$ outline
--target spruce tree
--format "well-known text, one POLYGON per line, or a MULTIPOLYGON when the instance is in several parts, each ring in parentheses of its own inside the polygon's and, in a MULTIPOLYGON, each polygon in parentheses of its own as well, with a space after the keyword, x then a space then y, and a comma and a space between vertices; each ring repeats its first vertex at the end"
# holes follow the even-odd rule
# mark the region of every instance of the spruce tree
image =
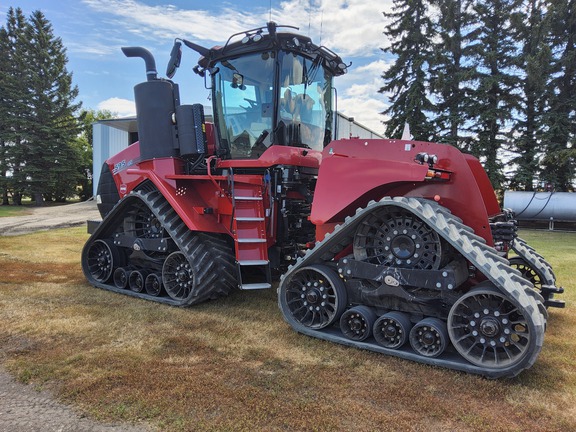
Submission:
POLYGON ((9 205, 8 197, 9 191, 7 172, 9 168, 7 161, 8 154, 7 153, 9 143, 8 136, 8 129, 10 128, 9 119, 9 96, 8 94, 9 90, 6 85, 7 81, 7 76, 9 72, 9 46, 8 35, 3 26, 0 30, 0 190, 2 205, 9 205))
POLYGON ((25 171, 30 194, 37 205, 42 205, 44 197, 61 201, 74 194, 79 179, 77 168, 80 162, 80 156, 72 145, 80 129, 74 115, 80 105, 74 102, 79 90, 72 83, 72 74, 66 70, 67 56, 60 38, 54 36, 51 24, 40 11, 34 11, 31 16, 25 32, 26 41, 27 81, 30 98, 29 112, 26 118, 26 133, 27 149, 25 171))
POLYGON ((437 18, 434 23, 438 37, 433 46, 434 54, 430 80, 430 88, 435 104, 435 115, 434 122, 436 135, 435 140, 455 146, 465 151, 469 143, 467 130, 466 113, 467 93, 469 93, 468 81, 472 73, 472 66, 468 63, 469 49, 468 45, 470 26, 472 20, 470 0, 433 0, 433 5, 438 9, 437 18))
POLYGON ((550 5, 548 13, 550 20, 550 39, 549 44, 553 47, 553 77, 548 86, 549 106, 544 118, 544 122, 547 127, 545 136, 546 154, 542 163, 543 167, 541 178, 549 184, 552 189, 563 191, 572 190, 576 167, 576 64, 576 0, 550 0, 550 5))
POLYGON ((389 47, 382 50, 396 56, 396 60, 382 76, 385 82, 384 86, 378 91, 382 93, 391 93, 390 99, 392 103, 382 114, 388 115, 391 119, 385 122, 387 136, 397 138, 401 136, 406 122, 414 138, 418 140, 430 140, 433 135, 433 128, 427 114, 433 110, 433 105, 428 97, 427 83, 432 54, 433 27, 428 12, 429 0, 394 0, 393 13, 383 13, 391 22, 386 27, 384 32, 391 42, 389 47))
POLYGON ((513 24, 518 36, 518 40, 523 44, 520 59, 520 67, 522 71, 522 79, 521 86, 523 96, 521 100, 520 114, 515 126, 515 151, 518 156, 512 161, 518 167, 511 182, 511 188, 530 191, 534 189, 534 182, 538 176, 540 157, 542 151, 543 125, 543 117, 546 104, 546 99, 547 86, 551 77, 552 53, 548 43, 548 21, 545 15, 547 0, 526 0, 519 13, 513 16, 513 24))
POLYGON ((472 145, 472 152, 481 159, 494 188, 499 190, 505 181, 503 170, 505 162, 502 158, 506 143, 511 139, 510 130, 514 112, 518 109, 520 97, 518 93, 519 79, 513 72, 518 60, 517 41, 514 39, 510 21, 512 15, 519 7, 519 0, 478 0, 473 7, 476 20, 476 28, 471 34, 472 42, 470 47, 476 70, 473 79, 475 87, 471 94, 467 117, 474 123, 472 130, 476 137, 472 145))
POLYGON ((28 111, 29 99, 26 82, 26 70, 28 66, 24 59, 26 55, 24 44, 24 35, 27 24, 21 8, 8 8, 6 28, 3 29, 2 44, 5 55, 0 72, 1 76, 0 88, 2 93, 2 125, 1 138, 4 148, 2 169, 6 168, 10 172, 10 176, 5 176, 5 186, 3 202, 7 202, 8 188, 12 193, 13 204, 20 205, 22 196, 26 188, 26 176, 23 172, 25 166, 27 146, 25 139, 25 117, 28 111))

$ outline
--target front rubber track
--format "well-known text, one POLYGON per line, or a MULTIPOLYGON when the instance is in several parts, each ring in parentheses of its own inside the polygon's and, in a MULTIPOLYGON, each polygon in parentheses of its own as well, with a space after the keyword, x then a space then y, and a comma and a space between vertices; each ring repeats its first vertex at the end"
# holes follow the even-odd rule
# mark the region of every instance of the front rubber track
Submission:
POLYGON ((349 216, 319 243, 301 258, 282 276, 278 290, 278 302, 285 319, 294 330, 302 334, 345 345, 377 352, 436 366, 482 375, 490 378, 513 377, 534 364, 542 347, 547 316, 542 297, 533 288, 532 284, 525 280, 518 271, 510 267, 507 260, 501 257, 494 248, 488 246, 483 238, 475 234, 471 228, 463 224, 461 219, 451 214, 449 210, 432 201, 416 198, 397 197, 393 198, 386 197, 377 202, 372 201, 364 208, 359 208, 354 216, 349 216), (517 364, 500 369, 479 367, 468 362, 453 350, 449 350, 440 357, 432 358, 419 355, 406 346, 401 349, 389 349, 370 341, 359 342, 346 338, 336 326, 321 330, 314 330, 302 325, 292 317, 283 295, 292 275, 302 267, 317 264, 325 264, 352 243, 356 229, 366 216, 377 209, 386 206, 394 206, 408 210, 424 221, 449 243, 516 305, 523 310, 533 325, 534 335, 529 353, 517 364))
POLYGON ((179 306, 189 306, 227 295, 237 286, 236 272, 234 264, 233 245, 224 235, 190 231, 186 225, 160 192, 154 188, 148 188, 131 193, 122 199, 108 214, 88 240, 85 245, 82 252, 82 269, 89 283, 96 287, 131 296, 167 304, 179 306), (127 210, 135 203, 145 205, 161 223, 173 242, 173 249, 167 252, 180 251, 185 255, 194 274, 194 284, 197 288, 192 291, 188 297, 181 299, 174 299, 168 296, 156 297, 143 292, 135 292, 131 290, 116 287, 112 279, 102 282, 95 280, 88 269, 87 258, 87 253, 90 247, 96 240, 101 239, 110 244, 115 234, 122 231, 122 226, 127 210))

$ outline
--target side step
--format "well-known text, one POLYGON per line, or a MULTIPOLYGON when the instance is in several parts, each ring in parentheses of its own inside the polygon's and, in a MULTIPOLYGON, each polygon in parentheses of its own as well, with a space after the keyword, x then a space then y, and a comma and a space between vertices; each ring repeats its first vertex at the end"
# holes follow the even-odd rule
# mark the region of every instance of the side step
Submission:
POLYGON ((553 298, 553 294, 560 294, 564 293, 564 287, 557 287, 553 285, 549 285, 543 284, 540 289, 542 294, 544 297, 544 304, 546 307, 565 308, 565 301, 556 299, 553 298))
POLYGON ((272 287, 271 280, 271 274, 269 261, 263 260, 245 260, 237 262, 239 279, 239 288, 242 290, 253 290, 268 289, 272 287))

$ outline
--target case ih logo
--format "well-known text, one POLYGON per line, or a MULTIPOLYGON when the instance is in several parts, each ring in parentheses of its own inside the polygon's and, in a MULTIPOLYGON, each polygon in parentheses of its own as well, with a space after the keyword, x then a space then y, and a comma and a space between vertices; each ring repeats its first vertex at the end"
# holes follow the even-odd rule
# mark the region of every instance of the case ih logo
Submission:
POLYGON ((125 184, 121 184, 123 185, 120 185, 120 192, 122 195, 126 194, 127 190, 127 186, 125 184))

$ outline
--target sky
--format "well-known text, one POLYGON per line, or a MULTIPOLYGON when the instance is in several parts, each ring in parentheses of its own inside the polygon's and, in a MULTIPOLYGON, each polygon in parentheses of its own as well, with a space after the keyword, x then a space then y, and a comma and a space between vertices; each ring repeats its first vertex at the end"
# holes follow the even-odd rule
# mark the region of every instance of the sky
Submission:
MULTIPOLYGON (((167 1, 137 0, 0 0, 0 25, 5 26, 8 7, 21 7, 26 17, 36 10, 41 10, 52 25, 55 36, 60 37, 67 50, 68 67, 79 90, 79 100, 86 109, 107 109, 122 117, 135 115, 133 86, 146 79, 143 60, 124 57, 120 48, 124 46, 143 46, 155 56, 159 75, 164 76, 174 38, 184 38, 209 48, 216 45, 223 45, 230 35, 241 31, 263 26, 269 21, 299 27, 299 33, 310 36, 315 43, 323 45, 340 55, 347 64, 351 63, 347 74, 336 78, 335 83, 338 93, 338 110, 377 133, 384 133, 383 117, 380 113, 385 110, 389 102, 387 96, 377 92, 384 84, 381 75, 391 63, 391 57, 381 50, 390 43, 383 33, 386 23, 383 11, 390 11, 392 0, 240 0, 231 1, 213 0, 173 0, 167 1)), ((184 49, 181 66, 173 80, 179 84, 182 103, 199 103, 210 106, 209 91, 205 88, 204 80, 191 71, 200 56, 192 50, 184 49)))

